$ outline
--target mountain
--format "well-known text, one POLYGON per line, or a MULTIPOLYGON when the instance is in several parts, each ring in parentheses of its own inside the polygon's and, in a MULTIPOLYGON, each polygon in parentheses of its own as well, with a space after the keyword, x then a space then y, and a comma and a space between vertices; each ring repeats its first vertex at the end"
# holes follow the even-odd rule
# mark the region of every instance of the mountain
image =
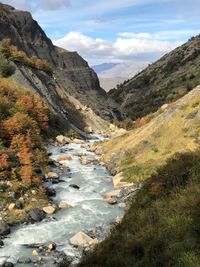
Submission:
POLYGON ((184 95, 193 88, 200 83, 200 73, 199 69, 200 59, 200 34, 198 36, 191 38, 188 42, 169 53, 156 62, 147 67, 147 68, 132 78, 122 84, 116 89, 112 90, 110 93, 114 100, 120 103, 125 112, 134 120, 156 110, 165 103, 169 103, 179 98, 184 95))
POLYGON ((98 74, 104 71, 109 70, 118 65, 120 63, 105 63, 101 64, 92 66, 93 70, 98 74))
POLYGON ((145 68, 149 63, 150 62, 142 61, 127 61, 129 62, 119 63, 106 63, 98 65, 92 67, 96 72, 98 75, 100 81, 101 87, 108 91, 113 88, 114 88, 119 84, 123 83, 126 79, 127 80, 137 73, 145 68))
MULTIPOLYGON (((123 135, 99 145, 97 151, 102 153, 102 159, 110 170, 114 170, 118 173, 113 179, 116 183, 119 179, 125 182, 130 182, 134 184, 133 189, 139 184, 143 186, 128 199, 128 209, 122 221, 112 231, 110 236, 90 253, 86 255, 78 267, 108 267, 112 266, 125 267, 150 266, 180 266, 199 266, 199 258, 198 254, 199 248, 199 211, 200 157, 200 86, 197 87, 180 99, 170 104, 162 106, 156 113, 151 114, 136 124, 135 129, 123 135)), ((121 193, 128 189, 122 188, 121 193)))
POLYGON ((98 78, 95 72, 90 68, 85 60, 79 56, 77 52, 71 52, 58 47, 54 46, 52 42, 33 18, 29 12, 17 10, 10 6, 4 4, 0 4, 0 40, 7 38, 11 38, 11 43, 30 57, 35 56, 40 59, 44 60, 50 65, 53 70, 53 74, 51 75, 39 70, 34 69, 16 62, 15 63, 16 70, 14 74, 11 78, 15 81, 26 86, 38 94, 47 101, 56 114, 63 117, 66 124, 70 124, 82 130, 87 130, 89 126, 95 130, 102 130, 106 124, 105 120, 108 121, 114 118, 121 118, 122 116, 119 106, 111 100, 100 86, 98 78))
POLYGON ((99 76, 99 79, 101 87, 107 92, 108 92, 112 89, 116 87, 118 85, 122 83, 129 78, 125 77, 103 77, 99 76))

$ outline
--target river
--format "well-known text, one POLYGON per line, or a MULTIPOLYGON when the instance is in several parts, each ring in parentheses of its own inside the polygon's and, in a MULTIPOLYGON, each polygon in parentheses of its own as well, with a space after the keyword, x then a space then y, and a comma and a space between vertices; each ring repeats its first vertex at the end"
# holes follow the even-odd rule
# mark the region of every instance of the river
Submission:
MULTIPOLYGON (((73 206, 73 208, 66 209, 62 209, 50 216, 49 220, 43 220, 42 222, 29 225, 20 225, 12 229, 11 234, 4 239, 4 247, 0 248, 0 256, 10 256, 9 261, 16 263, 17 259, 23 257, 33 258, 31 255, 33 249, 29 249, 22 245, 27 244, 49 242, 55 242, 58 248, 70 256, 75 256, 80 259, 81 254, 79 250, 70 245, 69 240, 71 237, 80 231, 86 231, 93 228, 107 224, 114 220, 118 216, 122 216, 124 211, 116 205, 111 205, 104 201, 101 195, 104 192, 108 190, 113 190, 112 178, 109 174, 106 168, 96 163, 92 163, 88 165, 82 165, 80 161, 80 157, 75 155, 78 153, 83 153, 89 158, 94 158, 96 154, 87 150, 79 144, 71 143, 62 147, 52 145, 48 145, 48 151, 52 153, 51 159, 55 160, 58 155, 66 154, 71 156, 73 160, 61 162, 70 168, 70 172, 63 172, 60 178, 63 181, 57 184, 48 183, 47 186, 56 189, 56 195, 53 199, 54 204, 65 203, 73 206), (75 184, 79 186, 79 190, 70 187, 69 184, 75 184)), ((84 143, 91 145, 95 140, 89 140, 84 143)), ((96 140, 102 138, 96 135, 96 140)), ((59 168, 52 170, 58 172, 59 168)), ((24 266, 31 266, 33 265, 22 265, 24 266)), ((23 266, 21 265, 14 265, 17 266, 23 266)))

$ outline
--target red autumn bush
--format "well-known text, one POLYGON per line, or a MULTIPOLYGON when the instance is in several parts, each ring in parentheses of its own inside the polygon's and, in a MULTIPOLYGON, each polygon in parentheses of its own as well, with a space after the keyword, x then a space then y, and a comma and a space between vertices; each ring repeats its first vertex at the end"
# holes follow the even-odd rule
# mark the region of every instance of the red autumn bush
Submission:
POLYGON ((0 180, 11 180, 16 186, 16 188, 35 186, 41 185, 41 179, 37 174, 38 168, 45 168, 48 161, 47 153, 42 146, 42 136, 48 128, 48 121, 49 111, 45 103, 40 100, 37 96, 22 88, 17 88, 12 82, 7 79, 0 79, 0 180))

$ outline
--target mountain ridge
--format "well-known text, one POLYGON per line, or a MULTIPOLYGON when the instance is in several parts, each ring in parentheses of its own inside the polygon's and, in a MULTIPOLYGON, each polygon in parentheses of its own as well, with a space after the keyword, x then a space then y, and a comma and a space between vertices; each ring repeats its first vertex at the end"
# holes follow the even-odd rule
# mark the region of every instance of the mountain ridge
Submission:
POLYGON ((161 59, 150 65, 141 72, 121 85, 116 89, 111 90, 109 93, 115 101, 117 101, 128 115, 135 120, 139 117, 141 118, 151 112, 155 112, 160 107, 164 104, 172 102, 183 96, 189 91, 200 83, 200 73, 199 69, 200 57, 200 36, 197 35, 181 46, 175 49, 161 58, 161 59))

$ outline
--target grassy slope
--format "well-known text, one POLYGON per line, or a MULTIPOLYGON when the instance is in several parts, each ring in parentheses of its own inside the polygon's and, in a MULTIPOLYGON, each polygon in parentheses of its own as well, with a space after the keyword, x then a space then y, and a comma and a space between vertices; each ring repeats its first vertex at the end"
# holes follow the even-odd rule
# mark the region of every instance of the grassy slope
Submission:
POLYGON ((148 266, 155 267, 169 266, 186 267, 196 267, 200 266, 200 207, 200 151, 176 156, 176 157, 168 161, 166 165, 159 169, 158 173, 151 178, 144 186, 137 195, 125 217, 122 223, 113 230, 111 236, 101 244, 97 246, 93 252, 85 257, 79 267, 144 267, 148 266))
POLYGON ((129 132, 125 135, 119 137, 104 144, 102 147, 104 151, 104 161, 108 163, 113 161, 114 158, 118 168, 118 172, 124 172, 124 176, 132 182, 136 182, 145 179, 149 176, 170 157, 175 153, 193 150, 199 147, 200 135, 200 87, 197 87, 181 99, 170 105, 163 112, 161 109, 156 113, 150 116, 153 117, 150 122, 139 128, 129 132))
POLYGON ((193 38, 185 44, 166 55, 159 60, 131 79, 122 84, 116 89, 109 91, 114 100, 121 104, 124 109, 132 119, 137 119, 138 117, 142 117, 151 112, 154 112, 165 103, 178 99, 200 83, 200 73, 199 69, 200 59, 200 36, 193 38))

